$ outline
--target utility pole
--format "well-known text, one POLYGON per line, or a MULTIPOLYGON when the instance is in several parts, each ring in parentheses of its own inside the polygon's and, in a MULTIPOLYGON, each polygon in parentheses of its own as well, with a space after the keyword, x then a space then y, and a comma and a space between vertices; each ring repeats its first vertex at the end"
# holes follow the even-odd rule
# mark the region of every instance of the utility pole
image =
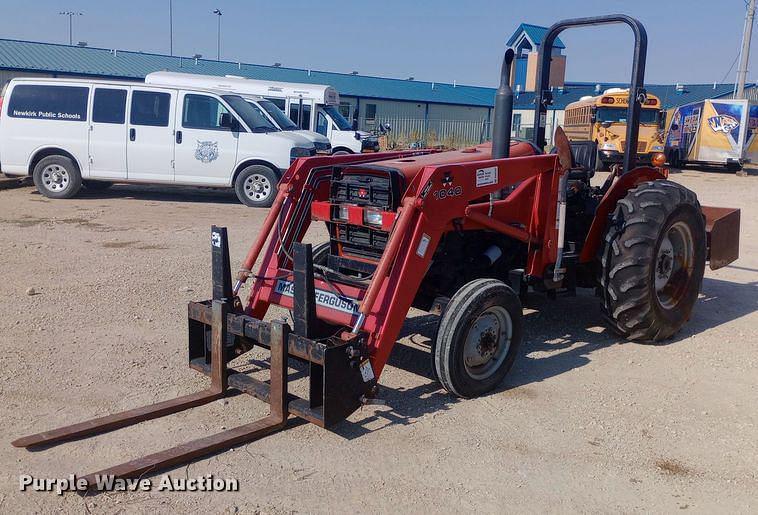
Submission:
POLYGON ((218 20, 217 37, 217 61, 220 61, 220 53, 221 31, 221 19, 222 13, 220 9, 214 9, 213 14, 217 15, 218 20))
POLYGON ((58 14, 68 16, 69 20, 69 45, 71 46, 73 45, 72 26, 72 22, 73 16, 83 16, 83 13, 79 12, 69 11, 62 11, 58 14))
POLYGON ((744 91, 747 75, 753 23, 754 19, 756 4, 756 0, 749 0, 747 8, 743 33, 742 46, 740 54, 740 63, 737 75, 737 81, 735 93, 735 98, 741 99, 744 98, 744 91))
POLYGON ((173 56, 173 26, 172 5, 172 0, 169 0, 169 10, 170 32, 170 55, 173 56))

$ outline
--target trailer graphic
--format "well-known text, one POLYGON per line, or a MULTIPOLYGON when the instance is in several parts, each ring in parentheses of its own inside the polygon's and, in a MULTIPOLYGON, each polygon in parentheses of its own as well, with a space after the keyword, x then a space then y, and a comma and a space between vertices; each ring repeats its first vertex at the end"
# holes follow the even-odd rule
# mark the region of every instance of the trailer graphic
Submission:
POLYGON ((755 130, 758 125, 758 105, 751 105, 748 100, 730 99, 720 100, 710 99, 681 106, 675 109, 669 118, 670 122, 667 133, 665 151, 668 161, 674 167, 696 164, 724 166, 729 169, 740 169, 745 162, 750 162, 758 158, 758 145, 755 140, 755 130))

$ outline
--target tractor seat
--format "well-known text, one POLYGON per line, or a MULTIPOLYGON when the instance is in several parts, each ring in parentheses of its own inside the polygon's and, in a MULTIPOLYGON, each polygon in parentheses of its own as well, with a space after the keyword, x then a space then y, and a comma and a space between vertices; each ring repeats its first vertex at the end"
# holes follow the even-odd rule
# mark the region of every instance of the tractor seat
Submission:
MULTIPOLYGON (((570 141, 571 160, 572 160, 570 171, 568 176, 569 180, 582 180, 587 181, 593 177, 595 172, 597 153, 596 143, 592 141, 570 141)), ((558 148, 554 147, 550 153, 553 154, 558 154, 558 148)))

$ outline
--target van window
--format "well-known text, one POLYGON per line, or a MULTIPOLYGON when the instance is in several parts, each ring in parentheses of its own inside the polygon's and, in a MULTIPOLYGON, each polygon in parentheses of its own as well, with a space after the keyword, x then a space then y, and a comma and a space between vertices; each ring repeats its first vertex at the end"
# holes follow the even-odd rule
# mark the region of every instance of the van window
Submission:
POLYGON ((148 91, 133 90, 132 96, 130 119, 130 123, 135 125, 156 126, 168 127, 171 95, 169 93, 148 91))
POLYGON ((268 100, 278 107, 279 109, 283 111, 285 110, 286 100, 281 98, 268 98, 267 96, 266 100, 268 100))
POLYGON ((88 87, 48 85, 34 85, 20 84, 13 88, 8 108, 8 115, 12 117, 69 121, 87 121, 87 103, 89 91, 88 87))
POLYGON ((323 113, 319 111, 317 117, 316 132, 317 132, 325 136, 327 135, 328 127, 328 122, 326 117, 323 113))
POLYGON ((122 89, 116 89, 96 88, 94 93, 92 117, 93 122, 100 123, 123 124, 125 121, 125 111, 127 91, 122 89))
POLYGON ((184 96, 182 124, 184 128, 188 128, 218 130, 231 130, 227 127, 221 127, 221 118, 223 114, 230 114, 229 110, 225 107, 215 98, 203 95, 188 94, 184 96))
POLYGON ((302 123, 298 118, 300 105, 299 102, 292 102, 290 105, 290 114, 289 118, 293 120, 300 128, 308 130, 310 129, 310 118, 311 106, 307 104, 303 104, 303 118, 302 123))

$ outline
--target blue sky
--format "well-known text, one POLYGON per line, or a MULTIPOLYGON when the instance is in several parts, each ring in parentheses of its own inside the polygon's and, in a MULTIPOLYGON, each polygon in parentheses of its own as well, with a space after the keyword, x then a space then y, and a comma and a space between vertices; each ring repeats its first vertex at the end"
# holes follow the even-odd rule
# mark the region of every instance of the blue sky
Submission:
MULTIPOLYGON (((174 0, 174 54, 216 57, 216 17, 210 12, 215 8, 222 9, 222 59, 264 64, 279 62, 286 66, 350 73, 354 69, 362 74, 481 85, 494 86, 505 42, 520 22, 547 25, 564 18, 621 12, 637 17, 646 25, 649 39, 647 81, 653 83, 709 83, 722 80, 738 53, 745 14, 744 0, 570 0, 556 1, 534 0, 405 0, 350 1, 266 0, 174 0)), ((84 16, 74 18, 74 42, 86 41, 92 46, 161 53, 169 53, 168 0, 64 0, 4 1, 0 23, 0 37, 63 43, 68 43, 68 18, 57 15, 60 10, 82 11, 84 16)), ((628 81, 633 38, 627 27, 593 28, 566 32, 561 36, 568 49, 567 79, 571 80, 603 82, 628 81)), ((751 56, 749 80, 758 80, 758 45, 751 56)), ((725 80, 729 83, 735 79, 736 64, 725 80)))

